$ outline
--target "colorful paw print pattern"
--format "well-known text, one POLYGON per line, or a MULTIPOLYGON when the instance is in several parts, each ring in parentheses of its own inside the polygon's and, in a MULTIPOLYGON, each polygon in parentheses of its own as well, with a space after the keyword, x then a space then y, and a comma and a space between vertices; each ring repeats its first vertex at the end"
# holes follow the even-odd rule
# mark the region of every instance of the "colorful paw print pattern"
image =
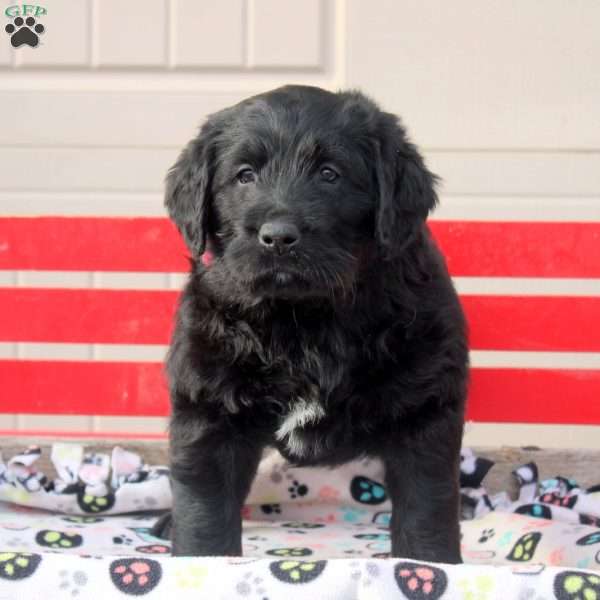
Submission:
POLYGON ((579 520, 580 524, 586 525, 590 525, 596 527, 600 527, 600 517, 596 517, 591 515, 583 514, 579 514, 579 520))
POLYGON ((357 534, 352 537, 362 540, 377 541, 390 541, 390 533, 366 533, 364 534, 357 534))
POLYGON ((42 560, 41 556, 37 554, 16 552, 4 552, 0 554, 0 578, 13 581, 24 579, 31 576, 37 569, 42 560))
POLYGON ((552 513, 551 509, 547 506, 539 503, 529 504, 523 505, 519 507, 515 510, 515 513, 545 519, 552 519, 552 513))
POLYGON ((269 504, 263 504, 260 506, 261 510, 264 514, 270 515, 275 514, 281 514, 281 505, 277 503, 273 503, 269 504))
POLYGON ((274 562, 270 564, 270 570, 274 577, 280 581, 287 583, 295 584, 308 583, 314 581, 325 569, 327 562, 326 560, 313 561, 291 560, 284 560, 274 562))
POLYGON ((149 544, 147 545, 143 545, 135 547, 135 551, 147 554, 162 554, 169 555, 172 549, 168 546, 163 544, 149 544))
POLYGON ((111 492, 104 496, 95 496, 82 491, 77 494, 77 502, 79 506, 84 512, 91 513, 99 513, 108 510, 114 506, 115 502, 115 494, 111 492))
POLYGON ((298 529, 315 529, 325 527, 325 525, 318 523, 314 523, 298 521, 292 521, 290 522, 282 523, 281 526, 285 528, 298 529))
POLYGON ((541 502, 554 505, 568 508, 572 508, 576 504, 578 499, 577 495, 573 495, 561 496, 556 493, 546 493, 539 497, 541 502))
POLYGON ((600 531, 596 531, 598 532, 593 532, 581 538, 576 541, 576 545, 582 546, 586 546, 595 544, 600 543, 600 531))
POLYGON ((350 492, 353 499, 363 504, 374 505, 381 504, 387 500, 387 494, 383 485, 364 476, 356 476, 351 480, 350 492))
POLYGON ((495 530, 492 528, 487 528, 483 529, 480 536, 477 542, 482 544, 485 543, 489 540, 495 536, 495 530))
POLYGON ((519 538, 506 558, 512 561, 525 562, 531 560, 533 557, 538 544, 542 536, 541 532, 531 532, 524 535, 519 538))
POLYGON ((111 580, 118 590, 126 594, 138 596, 147 594, 155 588, 160 582, 162 575, 162 568, 159 562, 150 559, 140 558, 125 558, 113 561, 110 565, 109 569, 111 580))
POLYGON ((35 539, 37 544, 43 547, 58 549, 69 549, 78 547, 83 544, 83 537, 75 532, 54 530, 40 530, 36 535, 35 539))
POLYGON ((268 550, 266 553, 268 555, 280 557, 302 557, 311 555, 313 552, 310 548, 300 547, 292 547, 290 548, 280 548, 268 550))
POLYGON ((566 571, 556 576, 554 583, 554 593, 557 600, 600 600, 600 575, 574 571, 566 571))
POLYGON ((71 523, 82 525, 99 523, 104 521, 104 518, 100 517, 76 516, 66 516, 61 518, 62 520, 71 523))
POLYGON ((394 573, 397 585, 403 594, 410 600, 436 600, 442 596, 447 588, 448 582, 446 573, 440 569, 432 566, 415 563, 406 562, 402 562, 395 566, 394 573))

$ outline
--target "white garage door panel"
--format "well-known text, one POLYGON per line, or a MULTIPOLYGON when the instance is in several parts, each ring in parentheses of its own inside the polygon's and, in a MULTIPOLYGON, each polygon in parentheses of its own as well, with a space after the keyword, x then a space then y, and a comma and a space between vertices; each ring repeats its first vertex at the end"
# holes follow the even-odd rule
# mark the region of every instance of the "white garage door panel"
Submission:
MULTIPOLYGON (((94 191, 161 192, 166 172, 176 159, 179 149, 105 148, 0 148, 0 164, 2 168, 0 190, 11 191, 94 191)), ((443 178, 442 191, 447 194, 468 194, 493 195, 600 196, 600 154, 503 153, 499 152, 472 153, 466 152, 432 152, 427 154, 428 166, 443 178)))
POLYGON ((0 163, 2 170, 0 181, 0 190, 42 191, 70 190, 91 191, 124 191, 141 192, 161 190, 166 172, 176 159, 178 151, 158 149, 88 149, 0 148, 0 163))
POLYGON ((483 2, 464 0, 423 2, 419 0, 349 0, 347 10, 348 27, 346 67, 348 85, 363 87, 390 109, 403 115, 419 143, 436 148, 600 148, 600 120, 597 115, 600 102, 600 3, 595 0, 544 0, 487 0, 483 2))
POLYGON ((207 92, 198 94, 79 92, 0 92, 0 103, 4 113, 10 116, 0 129, 0 145, 46 145, 147 146, 180 147, 192 137, 207 115, 235 103, 252 94, 252 92, 207 92))
POLYGON ((426 153, 427 163, 431 170, 442 178, 441 191, 452 194, 563 196, 598 196, 600 201, 600 153, 546 153, 524 152, 432 152, 426 153))

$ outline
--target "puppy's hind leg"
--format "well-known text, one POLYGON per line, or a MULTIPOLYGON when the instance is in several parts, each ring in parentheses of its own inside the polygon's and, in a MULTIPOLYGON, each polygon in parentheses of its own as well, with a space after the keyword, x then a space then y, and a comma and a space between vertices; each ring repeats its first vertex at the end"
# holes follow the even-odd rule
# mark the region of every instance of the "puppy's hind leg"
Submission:
POLYGON ((156 522, 152 527, 150 531, 150 534, 155 537, 167 540, 170 540, 171 536, 172 520, 172 514, 170 511, 160 516, 156 522))

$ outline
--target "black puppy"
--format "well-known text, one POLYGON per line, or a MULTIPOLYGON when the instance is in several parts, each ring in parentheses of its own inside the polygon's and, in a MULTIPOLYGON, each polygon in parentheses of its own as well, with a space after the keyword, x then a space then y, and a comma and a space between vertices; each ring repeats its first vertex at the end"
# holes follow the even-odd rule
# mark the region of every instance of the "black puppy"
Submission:
MULTIPOLYGON (((265 446, 274 446, 295 465, 334 466, 363 455, 382 458, 386 471, 385 483, 394 508, 391 523, 392 556, 459 563, 459 461, 468 365, 464 317, 443 260, 424 222, 436 203, 435 180, 397 119, 357 92, 332 93, 313 87, 288 86, 255 97, 210 116, 195 139, 185 148, 167 178, 166 206, 192 252, 193 268, 181 299, 167 365, 172 403, 170 440, 173 499, 172 534, 174 555, 239 555, 241 551, 241 510, 265 446)), ((167 530, 165 519, 156 528, 167 530)))

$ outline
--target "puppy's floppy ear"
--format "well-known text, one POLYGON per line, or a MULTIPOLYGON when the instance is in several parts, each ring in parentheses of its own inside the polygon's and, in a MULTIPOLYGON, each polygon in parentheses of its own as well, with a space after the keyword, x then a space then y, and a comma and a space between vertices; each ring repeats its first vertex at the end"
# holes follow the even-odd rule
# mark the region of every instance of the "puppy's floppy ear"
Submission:
POLYGON ((436 205, 438 200, 435 188, 437 177, 428 170, 415 145, 407 141, 406 134, 395 116, 385 113, 375 144, 376 175, 378 190, 376 221, 376 238, 386 257, 390 258, 398 255, 416 236, 429 213, 436 205))
POLYGON ((214 146, 215 130, 213 124, 209 121, 202 127, 199 135, 186 146, 169 172, 166 179, 165 204, 170 217, 174 221, 193 255, 199 256, 205 251, 208 217, 211 201, 211 185, 215 159, 215 150, 214 146))

